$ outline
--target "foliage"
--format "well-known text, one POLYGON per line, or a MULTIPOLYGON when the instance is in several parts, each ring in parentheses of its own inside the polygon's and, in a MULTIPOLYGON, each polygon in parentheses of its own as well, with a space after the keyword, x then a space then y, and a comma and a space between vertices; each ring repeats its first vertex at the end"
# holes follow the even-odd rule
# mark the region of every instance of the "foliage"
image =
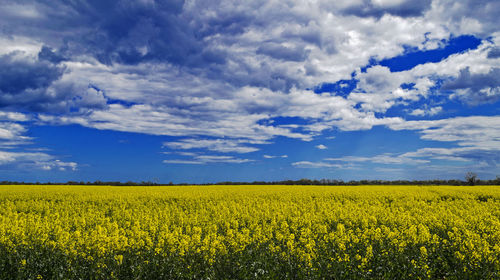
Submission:
POLYGON ((97 186, 0 186, 0 279, 370 279, 499 279, 500 266, 500 188, 490 186, 460 187, 454 186, 351 186, 347 187, 297 186, 192 186, 134 187, 97 186))
POLYGON ((477 180, 477 174, 472 172, 467 172, 465 176, 465 180, 468 184, 472 186, 476 184, 477 180))
MULTIPOLYGON (((482 180, 478 178, 477 174, 470 172, 465 175, 465 180, 459 180, 455 179, 445 180, 436 179, 432 180, 395 180, 391 181, 385 180, 355 180, 347 181, 332 179, 311 180, 306 178, 298 180, 266 181, 240 182, 235 182, 229 181, 214 183, 194 184, 194 185, 304 185, 327 186, 347 186, 370 185, 449 185, 458 186, 475 184, 476 185, 500 185, 500 176, 490 180, 482 180)), ((109 186, 159 186, 166 185, 187 186, 193 184, 183 183, 175 183, 162 184, 156 181, 147 181, 135 182, 129 181, 125 182, 115 181, 105 181, 83 182, 69 181, 64 183, 50 182, 41 183, 37 182, 0 181, 0 185, 86 185, 109 186)))

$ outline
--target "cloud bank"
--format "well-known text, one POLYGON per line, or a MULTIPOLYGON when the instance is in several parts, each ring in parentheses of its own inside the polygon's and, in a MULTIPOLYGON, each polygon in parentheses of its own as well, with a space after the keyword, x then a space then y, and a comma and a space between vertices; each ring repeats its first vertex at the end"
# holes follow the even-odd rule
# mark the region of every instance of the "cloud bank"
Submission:
MULTIPOLYGON (((84 1, 42 2, 41 1, 2 1, 0 13, 0 144, 4 147, 22 147, 23 143, 37 141, 24 136, 30 125, 62 125, 77 124, 89 128, 178 137, 176 141, 164 142, 164 147, 173 150, 202 150, 219 153, 212 158, 196 158, 197 162, 245 162, 226 153, 244 154, 256 152, 279 137, 310 141, 329 131, 365 131, 379 125, 394 130, 417 131, 424 140, 456 143, 455 159, 472 160, 475 153, 481 155, 480 160, 496 165, 498 141, 497 116, 467 116, 437 120, 446 110, 446 102, 459 102, 465 106, 478 106, 497 103, 500 98, 500 29, 498 1, 454 1, 442 0, 410 1, 254 1, 239 3, 232 1, 84 1), (479 46, 449 55, 438 61, 424 61, 408 69, 396 71, 377 62, 415 52, 438 50, 463 35, 472 36, 480 41, 479 46), (339 90, 319 92, 313 89, 340 81, 353 86, 347 92, 339 90), (276 120, 281 118, 297 121, 285 124, 276 120)), ((396 156, 395 160, 445 156, 443 151, 423 149, 410 156, 396 156)), ((301 166, 333 167, 331 163, 318 164, 301 160, 301 166)), ((31 157, 20 152, 17 157, 9 154, 3 157, 19 161, 31 157)), ((386 157, 378 156, 368 160, 382 162, 386 157)))

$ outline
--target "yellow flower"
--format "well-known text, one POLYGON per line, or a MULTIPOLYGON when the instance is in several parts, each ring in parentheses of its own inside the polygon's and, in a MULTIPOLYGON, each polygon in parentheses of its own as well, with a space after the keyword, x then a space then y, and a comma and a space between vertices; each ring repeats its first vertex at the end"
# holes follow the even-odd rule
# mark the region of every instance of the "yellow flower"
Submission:
POLYGON ((420 253, 423 257, 427 257, 428 256, 427 253, 427 249, 423 246, 421 247, 420 248, 420 253))
POLYGON ((123 262, 123 255, 115 255, 114 259, 115 259, 118 265, 121 265, 123 262))

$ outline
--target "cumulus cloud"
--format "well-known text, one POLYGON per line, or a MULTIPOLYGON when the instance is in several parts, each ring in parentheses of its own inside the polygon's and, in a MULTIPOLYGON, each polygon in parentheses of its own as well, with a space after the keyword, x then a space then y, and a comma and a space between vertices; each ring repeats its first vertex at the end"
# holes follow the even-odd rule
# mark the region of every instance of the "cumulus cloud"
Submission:
POLYGON ((495 47, 491 49, 490 50, 488 53, 487 58, 492 59, 500 58, 500 47, 495 47))
POLYGON ((27 115, 22 113, 16 112, 8 112, 0 111, 0 121, 8 121, 23 122, 27 121, 31 119, 30 116, 27 115))
MULTIPOLYGON (((470 105, 477 105, 487 103, 493 103, 498 101, 498 63, 496 59, 488 58, 497 37, 492 40, 483 40, 478 48, 464 52, 453 54, 438 62, 431 62, 420 64, 410 69, 403 71, 393 72, 387 67, 378 65, 370 67, 365 71, 361 71, 355 76, 359 81, 352 93, 348 95, 348 99, 356 103, 363 110, 369 112, 383 113, 396 106, 408 106, 420 102, 425 102, 439 94, 448 94, 451 99, 458 99, 470 105)), ((433 110, 428 109, 431 104, 424 103, 424 108, 413 109, 411 114, 415 116, 431 116, 438 113, 437 108, 433 110)))
POLYGON ((20 57, 14 53, 0 56, 0 107, 24 107, 36 111, 53 103, 58 103, 61 99, 48 93, 47 90, 52 83, 60 78, 63 73, 63 69, 52 64, 31 59, 28 57, 20 57))
POLYGON ((458 2, 451 0, 446 0, 442 1, 436 1, 436 7, 431 13, 436 16, 440 13, 441 19, 445 25, 446 23, 451 31, 457 34, 458 32, 469 33, 474 33, 480 36, 488 36, 493 33, 498 31, 497 25, 498 23, 498 17, 494 16, 500 12, 500 3, 497 1, 492 1, 482 0, 478 1, 472 0, 467 0, 458 2))
POLYGON ((436 106, 436 107, 427 108, 419 109, 415 109, 409 113, 410 115, 417 116, 433 116, 439 114, 444 109, 440 106, 436 106))
POLYGON ((327 149, 327 147, 325 145, 321 144, 314 146, 318 149, 323 150, 327 149))
POLYGON ((343 11, 344 13, 354 15, 361 17, 380 17, 385 14, 389 14, 402 17, 411 17, 422 16, 425 11, 429 9, 432 1, 430 0, 421 1, 401 0, 364 0, 357 3, 353 0, 353 4, 347 7, 343 11))
POLYGON ((301 88, 314 86, 329 79, 347 78, 355 68, 364 65, 375 54, 381 57, 391 57, 403 51, 402 44, 419 45, 424 39, 423 34, 431 31, 436 32, 440 26, 417 18, 398 19, 390 16, 360 21, 349 16, 355 13, 359 16, 381 14, 401 16, 420 15, 430 7, 430 0, 416 3, 388 3, 377 1, 365 1, 362 5, 366 11, 357 13, 356 5, 334 4, 330 7, 328 3, 309 4, 298 2, 285 5, 277 2, 236 4, 225 1, 217 1, 208 3, 195 1, 187 3, 171 1, 166 4, 139 1, 108 3, 101 5, 74 3, 31 3, 32 8, 42 16, 21 29, 16 26, 16 22, 27 22, 25 17, 17 19, 14 12, 4 11, 4 16, 9 18, 13 29, 18 34, 36 37, 52 45, 43 47, 38 57, 55 62, 59 62, 79 56, 88 55, 107 65, 119 64, 136 65, 150 63, 181 66, 184 71, 215 81, 220 80, 237 87, 248 86, 265 87, 274 90, 288 91, 293 87, 301 88), (389 40, 383 48, 368 47, 380 38, 381 34, 389 40), (386 34, 386 26, 398 26, 400 30, 386 34), (58 40, 49 40, 57 35, 65 39, 57 46, 58 40), (291 22, 288 26, 281 25, 283 21, 291 22), (339 65, 333 68, 329 65, 339 65))
POLYGON ((436 83, 428 77, 416 74, 410 71, 391 72, 388 67, 382 66, 375 66, 367 69, 367 71, 358 74, 359 82, 354 92, 349 95, 349 99, 359 104, 364 111, 378 112, 385 113, 387 110, 395 105, 404 104, 404 102, 414 102, 426 97, 429 95, 429 91, 436 83), (409 84, 413 85, 410 87, 404 87, 409 84))
MULTIPOLYGON (((398 129, 414 125, 401 116, 385 115, 392 107, 404 106, 411 115, 423 118, 436 115, 445 107, 422 106, 416 109, 411 105, 447 91, 452 96, 472 105, 497 102, 500 95, 498 81, 499 1, 403 0, 318 1, 277 1, 236 3, 232 1, 170 1, 39 2, 8 3, 0 11, 0 105, 1 111, 35 114, 38 122, 44 124, 78 124, 91 128, 183 137, 164 146, 173 149, 200 149, 228 153, 247 153, 259 150, 258 145, 271 143, 275 137, 285 137, 308 141, 328 130, 355 131, 380 126, 398 129), (464 34, 474 35, 483 41, 477 49, 453 55, 437 63, 426 63, 405 71, 391 72, 389 68, 379 65, 365 66, 378 61, 404 54, 409 50, 428 50, 441 47, 446 41, 464 34), (357 81, 353 92, 343 95, 336 91, 317 94, 312 89, 323 83, 334 82, 343 79, 357 81), (300 119, 297 123, 282 125, 270 121, 280 117, 300 119)), ((21 116, 0 116, 10 122, 24 121, 21 116)), ((420 122, 423 138, 431 134, 424 124, 420 122)), ((481 127, 482 133, 489 133, 488 127, 481 127)), ((15 131, 4 127, 6 135, 15 131)))
MULTIPOLYGON (((461 70, 459 76, 454 80, 446 82, 441 88, 445 90, 458 90, 450 97, 452 98, 456 97, 472 105, 476 105, 486 103, 494 103, 500 99, 500 68, 495 67, 492 68, 486 73, 471 74, 469 68, 465 68, 461 70)), ((488 52, 488 57, 490 56, 488 52)))
POLYGON ((43 46, 38 54, 38 59, 41 61, 48 61, 54 64, 58 64, 63 61, 68 59, 63 56, 65 55, 56 52, 49 47, 45 46, 43 46))
POLYGON ((271 57, 277 59, 288 61, 303 61, 306 59, 309 52, 304 49, 297 46, 291 47, 287 47, 283 45, 274 43, 266 43, 259 47, 256 52, 258 54, 263 54, 271 57))
POLYGON ((4 108, 10 110, 20 110, 38 113, 67 113, 77 111, 88 111, 88 109, 105 109, 107 100, 102 92, 88 83, 69 81, 67 77, 63 77, 67 67, 52 63, 55 58, 40 59, 26 54, 22 52, 14 52, 0 56, 0 108, 4 108))

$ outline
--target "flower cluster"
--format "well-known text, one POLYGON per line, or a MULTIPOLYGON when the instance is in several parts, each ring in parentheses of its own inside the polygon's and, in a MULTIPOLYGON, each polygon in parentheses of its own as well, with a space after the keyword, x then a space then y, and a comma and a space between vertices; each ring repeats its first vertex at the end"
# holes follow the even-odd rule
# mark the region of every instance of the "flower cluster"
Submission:
POLYGON ((328 278, 341 279, 364 278, 441 279, 500 278, 500 188, 493 186, 458 187, 446 186, 347 186, 343 187, 313 186, 178 186, 152 187, 72 186, 0 186, 0 279, 154 279, 199 279, 238 278, 243 279, 328 278))

